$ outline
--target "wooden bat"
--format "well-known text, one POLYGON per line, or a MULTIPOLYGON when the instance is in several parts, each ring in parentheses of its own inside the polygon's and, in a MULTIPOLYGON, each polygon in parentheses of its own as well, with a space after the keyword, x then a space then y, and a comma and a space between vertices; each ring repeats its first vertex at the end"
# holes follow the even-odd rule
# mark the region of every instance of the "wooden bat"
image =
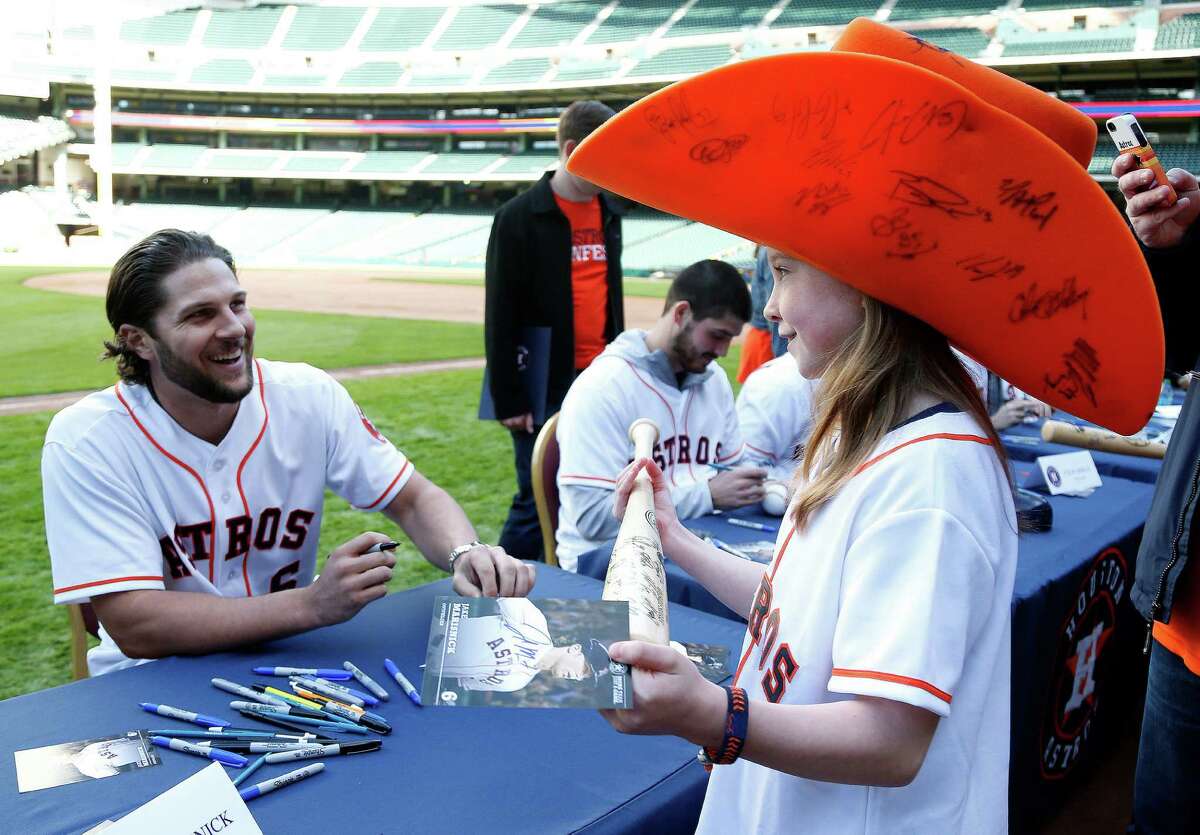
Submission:
MULTIPOLYGON (((653 508, 653 491, 649 475, 643 470, 636 478, 610 559, 603 592, 603 600, 628 600, 630 617, 630 635, 632 639, 667 645, 669 640, 666 582, 660 541, 653 508)), ((651 457, 660 432, 653 421, 643 418, 635 421, 629 428, 629 436, 634 445, 635 458, 651 457)))
POLYGON ((1041 434, 1044 441, 1108 452, 1151 458, 1163 458, 1167 448, 1166 444, 1122 436, 1103 429, 1079 426, 1059 421, 1048 420, 1042 425, 1041 434))

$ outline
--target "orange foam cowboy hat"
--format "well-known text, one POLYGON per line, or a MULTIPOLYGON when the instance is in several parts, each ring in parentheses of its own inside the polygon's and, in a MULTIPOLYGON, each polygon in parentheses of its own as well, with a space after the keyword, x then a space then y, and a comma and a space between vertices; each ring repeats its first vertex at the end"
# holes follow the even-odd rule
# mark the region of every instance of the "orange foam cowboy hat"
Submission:
POLYGON ((699 221, 795 255, 870 295, 929 322, 959 347, 1011 383, 1057 407, 1125 434, 1140 430, 1154 410, 1165 365, 1162 326, 1154 289, 1141 253, 1117 209, 1085 170, 1095 147, 1096 128, 1088 117, 1032 87, 891 28, 861 18, 851 23, 830 53, 776 55, 729 65, 669 86, 628 107, 585 140, 570 157, 568 169, 589 181, 653 207, 699 221))

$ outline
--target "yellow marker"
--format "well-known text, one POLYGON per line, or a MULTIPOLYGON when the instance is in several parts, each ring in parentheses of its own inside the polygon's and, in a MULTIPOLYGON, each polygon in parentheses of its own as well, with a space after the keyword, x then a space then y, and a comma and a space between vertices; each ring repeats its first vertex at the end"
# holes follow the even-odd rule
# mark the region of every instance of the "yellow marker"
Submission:
POLYGON ((279 697, 291 703, 318 711, 321 709, 321 705, 305 698, 268 686, 265 688, 266 692, 279 697))
POLYGON ((364 713, 364 709, 360 707, 344 703, 330 698, 326 696, 309 691, 297 684, 292 684, 298 696, 318 702, 321 704, 331 704, 338 708, 343 708, 359 717, 364 713))
POLYGON ((1165 185, 1170 189, 1163 206, 1169 207, 1175 204, 1177 196, 1167 177, 1163 167, 1133 114, 1123 114, 1107 120, 1106 124, 1109 134, 1121 154, 1128 153, 1133 154, 1139 168, 1152 170, 1158 186, 1165 185))

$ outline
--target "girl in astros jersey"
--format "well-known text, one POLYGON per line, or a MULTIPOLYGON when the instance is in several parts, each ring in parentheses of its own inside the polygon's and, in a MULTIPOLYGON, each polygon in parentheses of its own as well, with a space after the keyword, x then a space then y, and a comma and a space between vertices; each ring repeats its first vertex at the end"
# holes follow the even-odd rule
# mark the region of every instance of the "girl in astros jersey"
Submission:
POLYGON ((1161 324, 1148 272, 1118 213, 1086 172, 1096 128, 1086 117, 1038 91, 880 24, 857 20, 830 53, 787 55, 740 62, 673 85, 623 111, 578 148, 568 165, 581 177, 647 204, 766 243, 775 284, 765 314, 776 322, 803 377, 817 379, 814 425, 768 569, 713 549, 679 524, 659 468, 645 458, 630 465, 617 482, 617 515, 642 467, 652 476, 662 550, 749 623, 730 687, 706 683, 688 660, 669 649, 635 641, 613 644, 610 657, 634 666, 633 709, 604 714, 623 733, 673 733, 700 745, 699 760, 713 771, 699 823, 700 832, 1006 833, 1010 716, 1010 614, 1018 536, 1005 455, 976 389, 950 343, 1041 400, 1124 432, 1135 431, 1154 409, 1162 365, 1161 324))

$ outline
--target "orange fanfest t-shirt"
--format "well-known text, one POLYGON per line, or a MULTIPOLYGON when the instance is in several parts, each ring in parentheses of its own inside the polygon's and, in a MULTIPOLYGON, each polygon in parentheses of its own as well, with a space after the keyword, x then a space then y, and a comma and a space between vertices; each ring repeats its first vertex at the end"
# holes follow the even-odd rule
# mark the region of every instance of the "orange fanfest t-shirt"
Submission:
POLYGON ((607 307, 607 261, 599 198, 594 196, 590 202, 572 202, 555 194, 556 203, 570 222, 572 234, 571 256, 575 338, 575 369, 585 369, 605 348, 604 332, 607 307))
MULTIPOLYGON (((1153 622, 1153 637, 1166 648, 1181 658, 1192 674, 1200 675, 1200 549, 1194 548, 1183 575, 1176 586, 1169 624, 1153 622)), ((1200 524, 1193 529, 1193 538, 1200 533, 1200 524)))

